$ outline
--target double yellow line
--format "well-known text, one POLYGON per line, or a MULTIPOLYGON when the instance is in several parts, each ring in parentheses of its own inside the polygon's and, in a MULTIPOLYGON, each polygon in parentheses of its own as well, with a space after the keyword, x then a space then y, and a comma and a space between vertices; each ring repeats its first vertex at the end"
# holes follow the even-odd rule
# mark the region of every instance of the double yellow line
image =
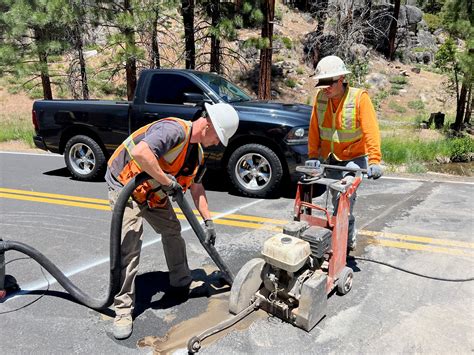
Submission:
MULTIPOLYGON (((474 243, 469 242, 438 238, 417 236, 392 233, 362 230, 358 233, 371 239, 368 243, 387 247, 414 250, 452 255, 474 257, 474 243)), ((110 211, 108 200, 39 192, 4 188, 0 188, 0 198, 11 199, 60 205, 101 210, 110 211)), ((221 213, 211 212, 211 215, 218 218, 213 221, 217 224, 242 228, 257 229, 262 229, 277 232, 281 232, 282 228, 288 221, 262 217, 237 214, 232 214, 222 215, 221 213)), ((184 220, 185 217, 177 207, 175 210, 179 219, 184 220)), ((194 214, 199 215, 198 211, 194 210, 194 214)))
MULTIPOLYGON (((90 198, 57 194, 39 192, 4 188, 0 188, 0 198, 20 200, 33 202, 37 202, 76 207, 110 211, 109 201, 105 199, 90 198)), ((288 222, 284 220, 279 220, 261 217, 233 214, 228 214, 214 221, 217 224, 221 224, 231 226, 255 229, 263 229, 275 231, 281 231, 281 227, 276 227, 275 224, 279 225, 283 225, 288 222)), ((174 208, 178 218, 184 221, 185 217, 179 208, 174 208)), ((211 212, 211 216, 219 216, 222 214, 215 212, 211 212)), ((199 215, 198 211, 194 210, 195 215, 199 215)))

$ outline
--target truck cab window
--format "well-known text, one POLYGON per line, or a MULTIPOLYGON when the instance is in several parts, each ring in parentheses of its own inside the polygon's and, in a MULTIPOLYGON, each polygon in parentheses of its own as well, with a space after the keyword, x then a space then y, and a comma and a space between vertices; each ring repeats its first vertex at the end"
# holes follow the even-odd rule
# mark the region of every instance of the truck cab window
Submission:
POLYGON ((203 91, 189 79, 183 76, 174 74, 160 73, 152 76, 146 99, 146 102, 150 103, 169 104, 180 105, 184 104, 184 98, 183 93, 188 93, 203 94, 203 91))

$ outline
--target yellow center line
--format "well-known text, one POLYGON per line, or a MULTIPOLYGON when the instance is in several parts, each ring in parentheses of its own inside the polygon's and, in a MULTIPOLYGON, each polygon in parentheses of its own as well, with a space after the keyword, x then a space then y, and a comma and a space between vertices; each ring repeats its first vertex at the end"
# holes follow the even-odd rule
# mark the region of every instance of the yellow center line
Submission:
POLYGON ((457 247, 474 249, 474 243, 453 240, 441 239, 430 237, 425 237, 400 234, 385 232, 379 232, 373 231, 361 230, 360 233, 369 236, 374 237, 378 237, 394 239, 424 243, 429 244, 435 244, 440 245, 457 247))
MULTIPOLYGON (((55 199, 67 200, 76 201, 86 202, 100 204, 108 204, 108 200, 102 199, 93 198, 89 198, 77 196, 72 196, 59 194, 55 194, 39 192, 23 190, 10 189, 6 188, 0 188, 0 192, 21 195, 30 196, 43 197, 47 197, 55 199)), ((41 202, 46 202, 45 200, 41 202)))
MULTIPOLYGON (((456 255, 473 256, 474 254, 469 251, 464 251, 456 248, 461 248, 474 249, 474 243, 430 237, 415 236, 395 233, 362 230, 359 233, 375 239, 370 243, 384 246, 421 251, 426 251, 456 255), (430 245, 430 244, 455 248, 447 248, 430 245), (381 238, 393 239, 397 241, 386 240, 381 238)), ((0 188, 0 198, 12 199, 68 206, 109 211, 110 209, 107 199, 88 198, 84 197, 11 189, 0 188)), ((255 216, 234 214, 230 214, 214 220, 215 224, 252 229, 262 229, 277 232, 281 232, 281 226, 289 222, 286 220, 282 220, 255 216)), ((186 219, 179 208, 173 208, 177 214, 178 219, 182 220, 186 219)), ((217 212, 211 212, 211 216, 217 216, 222 214, 217 212)), ((192 211, 199 217, 197 209, 192 211)))
POLYGON ((429 252, 447 254, 451 255, 473 257, 474 253, 466 251, 460 249, 446 248, 438 247, 425 244, 421 244, 402 242, 392 241, 380 239, 373 239, 370 244, 383 246, 385 247, 389 247, 419 251, 425 251, 429 252))
POLYGON ((30 196, 15 194, 9 194, 0 192, 0 198, 14 199, 18 200, 38 202, 53 204, 85 208, 103 210, 110 210, 110 207, 107 205, 101 205, 89 203, 63 200, 54 200, 49 198, 30 196))

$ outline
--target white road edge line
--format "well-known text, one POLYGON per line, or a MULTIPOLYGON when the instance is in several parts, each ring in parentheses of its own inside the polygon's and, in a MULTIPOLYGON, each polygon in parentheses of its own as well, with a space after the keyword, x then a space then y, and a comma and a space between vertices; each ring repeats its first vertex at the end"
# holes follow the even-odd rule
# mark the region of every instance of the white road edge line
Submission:
POLYGON ((0 154, 8 154, 27 155, 36 156, 55 157, 63 157, 63 155, 58 154, 49 152, 45 153, 33 153, 23 152, 5 151, 0 151, 0 154))
POLYGON ((413 181, 423 182, 440 183, 446 183, 457 184, 470 185, 474 185, 474 182, 459 181, 447 180, 438 180, 426 178, 427 179, 419 178, 407 178, 403 177, 387 176, 383 176, 380 178, 387 180, 392 180, 413 181))
MULTIPOLYGON (((455 184, 474 185, 474 182, 468 182, 448 180, 438 180, 427 178, 410 178, 391 176, 383 176, 380 178, 385 179, 408 181, 430 182, 437 183, 450 183, 455 184)), ((9 154, 30 155, 35 156, 58 157, 62 157, 64 156, 59 154, 48 152, 43 154, 41 153, 15 152, 13 151, 0 151, 0 154, 9 154)))
MULTIPOLYGON (((38 281, 22 286, 22 290, 6 300, 5 302, 7 302, 17 297, 17 296, 24 295, 37 290, 47 287, 49 281, 50 286, 56 284, 57 280, 53 278, 48 274, 47 281, 38 281)), ((109 262, 109 257, 103 258, 91 263, 80 266, 77 268, 64 273, 68 278, 82 272, 90 269, 99 265, 109 262)), ((218 219, 230 214, 234 214, 240 210, 251 206, 266 200, 262 199, 258 199, 260 200, 253 201, 244 205, 237 207, 225 212, 223 212, 213 219, 218 219)), ((147 242, 143 243, 142 249, 149 246, 161 241, 161 237, 160 236, 147 242)), ((183 232, 190 230, 192 226, 188 226, 182 229, 182 233, 183 232)))

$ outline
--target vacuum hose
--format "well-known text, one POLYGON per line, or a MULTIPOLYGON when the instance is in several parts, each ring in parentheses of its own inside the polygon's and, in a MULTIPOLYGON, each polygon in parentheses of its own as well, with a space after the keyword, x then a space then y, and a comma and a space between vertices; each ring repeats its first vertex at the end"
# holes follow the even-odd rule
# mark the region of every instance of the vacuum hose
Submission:
POLYGON ((74 298, 83 305, 96 310, 100 310, 108 307, 112 304, 114 296, 119 292, 121 280, 121 234, 123 217, 127 201, 137 186, 151 178, 147 173, 141 173, 133 178, 122 190, 113 209, 113 212, 110 231, 110 266, 109 289, 106 296, 102 299, 92 298, 77 287, 55 265, 40 252, 34 248, 23 243, 14 241, 0 241, 0 253, 10 250, 15 250, 29 256, 36 261, 53 276, 64 289, 74 298))
MULTIPOLYGON (((74 298, 83 305, 96 310, 100 310, 108 307, 112 304, 114 296, 120 291, 121 281, 121 243, 122 225, 124 213, 127 202, 135 189, 145 181, 151 178, 147 173, 143 172, 134 177, 129 182, 122 190, 114 206, 113 210, 110 233, 110 264, 109 289, 107 295, 102 299, 98 299, 90 297, 76 286, 48 259, 40 252, 34 248, 21 242, 0 240, 0 255, 9 250, 15 250, 29 256, 36 261, 53 276, 64 289, 74 298)), ((197 236, 200 242, 222 273, 222 276, 231 286, 234 278, 232 273, 223 261, 213 245, 206 242, 206 235, 189 205, 185 199, 182 191, 176 191, 175 197, 178 204, 197 236)))

